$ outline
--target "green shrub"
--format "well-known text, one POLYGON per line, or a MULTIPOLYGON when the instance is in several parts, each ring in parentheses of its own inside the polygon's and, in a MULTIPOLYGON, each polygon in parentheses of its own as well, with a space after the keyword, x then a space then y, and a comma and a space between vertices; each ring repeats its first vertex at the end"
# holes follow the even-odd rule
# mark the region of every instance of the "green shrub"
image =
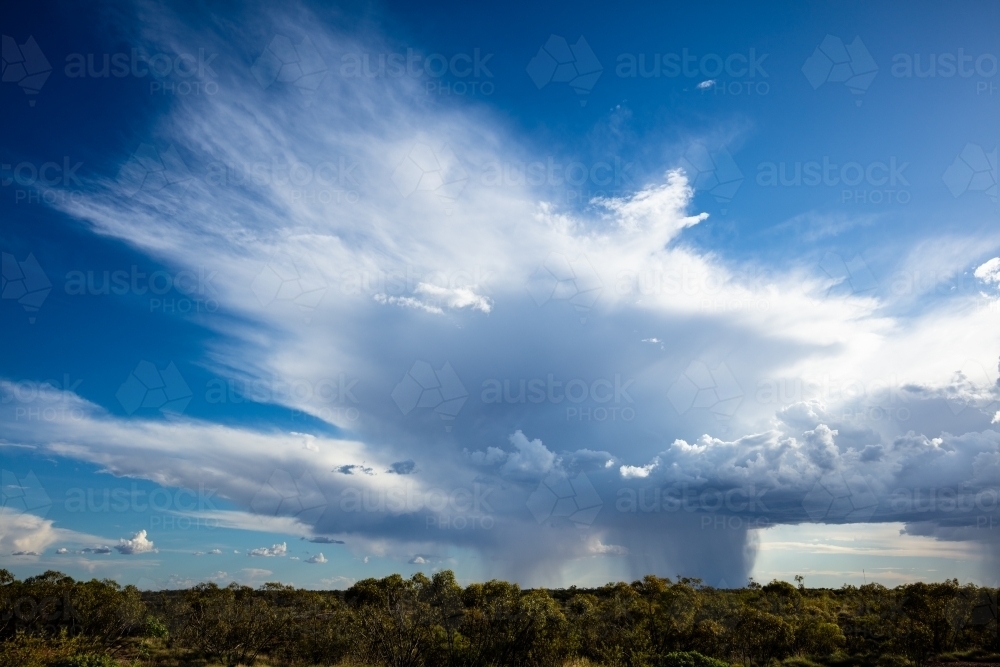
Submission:
POLYGON ((151 638, 165 639, 168 635, 168 628, 160 619, 151 615, 146 617, 143 629, 143 636, 151 638))
POLYGON ((713 658, 705 656, 697 652, 674 652, 663 655, 658 664, 658 667, 730 667, 729 663, 713 658))
POLYGON ((59 662, 57 667, 118 667, 118 663, 109 656, 101 654, 79 654, 59 662))

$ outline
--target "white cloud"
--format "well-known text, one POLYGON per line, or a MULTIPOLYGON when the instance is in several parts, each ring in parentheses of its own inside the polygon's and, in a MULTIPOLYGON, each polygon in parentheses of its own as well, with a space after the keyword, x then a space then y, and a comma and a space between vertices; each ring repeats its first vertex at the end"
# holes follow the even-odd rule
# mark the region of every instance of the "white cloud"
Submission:
POLYGON ((285 556, 287 553, 287 543, 276 544, 271 547, 263 547, 252 549, 248 551, 248 556, 265 557, 276 557, 285 556))
MULTIPOLYGON (((43 553, 49 547, 57 542, 72 542, 78 544, 92 544, 101 540, 101 538, 87 534, 57 527, 52 520, 27 513, 13 513, 6 511, 0 511, 0 553, 27 552, 43 553)), ((56 551, 61 554, 70 553, 64 546, 56 551)))
MULTIPOLYGON (((626 461, 607 478, 698 484, 767 484, 769 488, 804 492, 821 473, 857 466, 864 450, 883 453, 865 469, 888 485, 901 470, 922 481, 948 461, 966 468, 944 468, 955 482, 970 478, 974 454, 996 452, 986 419, 975 415, 995 398, 990 384, 952 379, 967 358, 994 368, 998 313, 972 307, 977 294, 924 300, 938 285, 969 269, 969 258, 983 252, 982 238, 943 238, 914 247, 901 265, 904 275, 934 274, 935 281, 830 297, 831 280, 808 258, 791 258, 781 267, 745 266, 681 241, 683 231, 708 219, 691 211, 692 187, 680 171, 636 182, 634 190, 578 210, 553 204, 563 194, 516 184, 486 185, 482 166, 525 163, 546 152, 497 115, 416 96, 419 81, 327 80, 308 107, 270 90, 263 105, 259 85, 247 74, 228 83, 227 93, 172 107, 154 140, 179 147, 196 178, 168 215, 122 194, 110 175, 56 201, 67 214, 177 270, 210 267, 218 274, 213 295, 225 316, 197 320, 214 334, 203 355, 213 373, 320 387, 346 370, 358 377, 367 400, 342 403, 358 412, 356 420, 315 392, 275 394, 270 399, 341 427, 349 438, 228 427, 182 416, 171 421, 122 420, 70 393, 64 398, 74 421, 5 420, 10 440, 168 486, 193 489, 204 483, 236 505, 235 512, 209 507, 196 514, 246 530, 357 536, 358 548, 406 559, 418 547, 431 554, 455 540, 488 553, 485 563, 520 562, 511 552, 527 541, 539 573, 589 553, 587 545, 527 531, 522 493, 552 470, 590 465, 582 452, 615 449, 599 460, 626 461), (376 499, 392 490, 464 489, 483 466, 496 466, 507 487, 491 496, 502 528, 470 538, 398 523, 390 535, 379 512, 326 512, 321 520, 296 513, 294 502, 261 505, 259 494, 277 469, 296 479, 308 471, 331 506, 348 487, 376 499), (358 166, 358 202, 335 208, 271 179, 234 186, 202 177, 224 164, 270 163, 274 158, 316 166, 337 155, 358 166), (470 396, 456 419, 445 424, 430 410, 401 415, 387 395, 416 359, 452 363, 470 396), (725 424, 697 405, 680 415, 663 397, 686 366, 705 354, 712 369, 725 359, 746 398, 725 424), (445 203, 433 191, 400 194, 390 176, 418 143, 437 150, 448 145, 470 177, 460 197, 445 203), (540 401, 516 398, 520 379, 614 383, 616 374, 634 382, 630 397, 577 405, 548 394, 540 401), (550 293, 537 301, 525 290, 528 279, 552 253, 591 264, 602 288, 596 303, 572 303, 576 277, 561 275, 550 293), (261 271, 280 254, 302 259, 307 287, 327 286, 321 298, 302 304, 251 288, 261 271), (855 401, 847 388, 886 386, 914 420, 860 424, 843 419, 845 412, 871 406, 870 392, 855 401), (782 411, 805 398, 760 398, 766 383, 820 388, 819 406, 782 411), (359 463, 379 472, 411 454, 421 472, 400 483, 396 475, 338 475, 332 471, 359 463), (482 380, 498 376, 510 381, 511 399, 486 406, 477 394, 482 380), (595 408, 617 408, 618 419, 594 422, 595 408), (546 444, 511 429, 535 423, 546 444), (669 350, 635 340, 656 330, 669 350), (958 432, 938 445, 919 433, 958 432), (684 434, 663 451, 662 434, 684 434)), ((591 529, 611 532, 637 566, 650 523, 603 525, 615 494, 593 475, 606 507, 591 529)), ((358 39, 316 28, 309 35, 321 53, 385 51, 377 36, 358 39)), ((19 550, 40 550, 51 543, 51 524, 38 524, 19 550)), ((720 550, 742 569, 747 537, 735 535, 720 550)), ((162 32, 204 41, 165 16, 162 32)), ((226 35, 198 46, 228 54, 234 39, 226 35)), ((999 266, 992 259, 976 269, 976 277, 993 283, 999 266)))
POLYGON ((642 466, 620 465, 620 473, 623 479, 642 478, 646 478, 658 466, 658 462, 655 461, 642 466))
POLYGON ((550 471, 556 458, 555 454, 547 449, 540 439, 528 440, 522 431, 518 430, 509 436, 509 441, 517 450, 508 454, 504 463, 501 467, 501 473, 511 475, 540 475, 550 471))
POLYGON ((147 539, 147 531, 141 529, 129 539, 121 538, 118 544, 114 547, 120 554, 127 555, 134 555, 152 552, 156 552, 153 542, 147 539))
POLYGON ((319 564, 328 562, 328 559, 324 557, 324 556, 320 551, 320 553, 309 558, 305 560, 306 563, 319 564))
POLYGON ((993 283, 1000 284, 1000 257, 996 257, 989 260, 976 268, 974 275, 978 278, 988 283, 993 283))

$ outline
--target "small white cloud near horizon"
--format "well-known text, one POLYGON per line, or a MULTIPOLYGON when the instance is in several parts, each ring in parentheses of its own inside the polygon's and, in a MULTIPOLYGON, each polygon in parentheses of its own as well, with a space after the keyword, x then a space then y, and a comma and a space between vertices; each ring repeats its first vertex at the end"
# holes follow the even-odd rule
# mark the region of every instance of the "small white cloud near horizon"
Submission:
POLYGON ((134 555, 158 551, 155 547, 154 543, 148 539, 146 530, 140 530, 129 539, 121 538, 115 548, 120 554, 127 555, 134 555))
POLYGON ((287 543, 284 542, 280 544, 275 544, 270 547, 262 547, 249 550, 247 554, 252 557, 276 557, 285 556, 287 553, 287 543))

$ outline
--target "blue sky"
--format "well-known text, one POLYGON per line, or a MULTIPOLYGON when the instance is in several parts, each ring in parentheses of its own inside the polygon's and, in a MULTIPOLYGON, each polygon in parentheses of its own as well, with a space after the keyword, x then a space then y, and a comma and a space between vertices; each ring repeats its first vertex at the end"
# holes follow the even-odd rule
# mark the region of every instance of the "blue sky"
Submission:
POLYGON ((590 585, 652 573, 701 577, 714 586, 805 575, 811 585, 945 579, 994 583, 1000 462, 997 316, 1000 309, 1000 214, 996 202, 1000 49, 993 5, 779 3, 768 6, 571 5, 256 4, 207 9, 140 3, 103 7, 46 3, 13 8, 4 26, 0 179, 2 285, 0 565, 23 577, 49 568, 157 588, 210 580, 344 588, 362 577, 452 568, 463 582, 501 576, 529 585, 590 585))

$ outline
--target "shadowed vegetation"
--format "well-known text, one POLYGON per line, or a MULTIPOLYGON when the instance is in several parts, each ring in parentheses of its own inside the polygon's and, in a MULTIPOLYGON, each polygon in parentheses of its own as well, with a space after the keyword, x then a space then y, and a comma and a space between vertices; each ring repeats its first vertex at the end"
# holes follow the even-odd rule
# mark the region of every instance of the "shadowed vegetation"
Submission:
POLYGON ((780 581, 725 590, 703 586, 698 579, 646 577, 633 583, 616 582, 596 589, 522 590, 518 585, 497 580, 460 587, 451 571, 363 580, 346 591, 311 591, 269 582, 258 589, 237 585, 202 584, 187 590, 145 592, 107 580, 82 582, 52 571, 20 581, 0 569, 0 665, 24 667, 112 667, 118 665, 265 665, 281 667, 342 664, 393 667, 565 667, 714 667, 815 666, 918 667, 933 662, 989 662, 997 659, 996 590, 949 582, 934 584, 917 583, 889 589, 877 584, 814 590, 780 581))

